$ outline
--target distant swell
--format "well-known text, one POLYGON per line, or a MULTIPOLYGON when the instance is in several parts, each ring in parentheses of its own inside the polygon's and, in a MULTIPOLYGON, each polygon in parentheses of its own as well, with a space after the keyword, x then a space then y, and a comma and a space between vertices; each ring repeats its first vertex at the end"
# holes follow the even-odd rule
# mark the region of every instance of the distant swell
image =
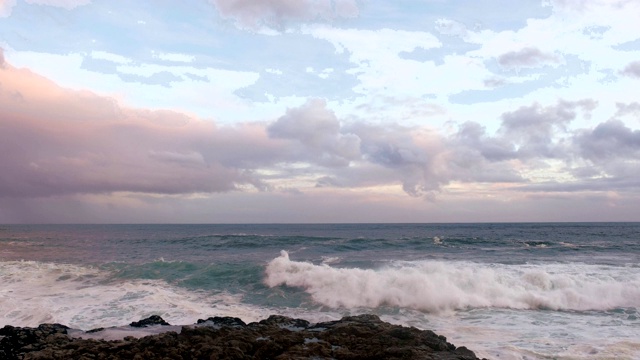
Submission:
POLYGON ((461 309, 494 307, 498 308, 570 310, 606 310, 628 307, 640 308, 640 278, 635 270, 630 268, 582 264, 494 265, 465 262, 454 262, 428 261, 405 263, 380 269, 335 268, 326 264, 316 265, 311 263, 291 261, 287 252, 282 251, 280 256, 269 262, 266 269, 265 284, 271 287, 283 285, 303 288, 317 303, 335 308, 394 306, 429 312, 442 312, 461 309))

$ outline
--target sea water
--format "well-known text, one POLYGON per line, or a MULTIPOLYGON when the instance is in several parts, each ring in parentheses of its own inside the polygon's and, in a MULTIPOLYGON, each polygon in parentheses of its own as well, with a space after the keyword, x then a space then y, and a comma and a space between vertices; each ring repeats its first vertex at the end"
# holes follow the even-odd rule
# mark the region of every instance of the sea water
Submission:
POLYGON ((640 223, 524 223, 516 224, 361 224, 269 225, 0 225, 0 325, 28 326, 56 322, 81 330, 124 325, 151 315, 159 315, 172 324, 189 324, 211 316, 237 316, 247 322, 260 320, 272 314, 303 318, 313 322, 333 320, 348 315, 375 313, 387 322, 436 331, 458 346, 467 346, 479 356, 495 359, 640 359, 640 223))

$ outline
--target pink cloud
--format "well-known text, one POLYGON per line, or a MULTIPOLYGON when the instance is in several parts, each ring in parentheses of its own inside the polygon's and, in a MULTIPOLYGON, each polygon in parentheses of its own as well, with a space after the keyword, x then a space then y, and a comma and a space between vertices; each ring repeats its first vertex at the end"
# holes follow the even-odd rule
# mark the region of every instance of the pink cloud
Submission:
POLYGON ((600 191, 604 188, 625 191, 638 188, 637 177, 627 177, 629 173, 637 173, 637 163, 629 161, 638 148, 637 131, 609 122, 595 128, 571 132, 567 126, 580 110, 587 115, 597 104, 588 99, 542 107, 536 104, 503 114, 503 125, 497 134, 489 134, 477 122, 466 122, 457 132, 448 136, 427 127, 340 121, 324 100, 312 99, 269 122, 248 122, 230 126, 222 126, 174 111, 138 109, 123 106, 113 99, 86 91, 68 90, 26 69, 17 69, 5 62, 0 72, 0 198, 9 199, 75 195, 125 193, 175 195, 230 192, 250 188, 297 193, 394 186, 412 196, 432 199, 449 185, 497 184, 524 192, 600 191), (546 166, 545 160, 562 161, 570 165, 578 157, 593 171, 607 173, 609 177, 595 179, 588 173, 569 167, 555 171, 560 175, 569 174, 578 180, 570 183, 534 183, 518 170, 524 167, 535 169, 546 166), (592 139, 598 140, 597 147, 585 147, 585 141, 592 139), (609 154, 605 162, 596 161, 601 153, 609 154), (624 142, 626 151, 610 151, 624 142))
POLYGON ((16 2, 16 0, 0 0, 0 18, 7 17, 11 15, 13 7, 15 6, 16 2))
POLYGON ((278 150, 261 126, 243 125, 233 128, 218 128, 214 123, 198 120, 173 111, 155 111, 126 108, 109 98, 99 96, 87 91, 75 91, 67 90, 27 70, 14 68, 7 64, 1 70, 0 105, 0 166, 3 170, 0 176, 0 197, 43 196, 74 193, 106 193, 120 191, 172 194, 184 193, 230 191, 242 184, 261 186, 259 181, 244 170, 241 157, 252 158, 255 152, 266 154, 278 150))

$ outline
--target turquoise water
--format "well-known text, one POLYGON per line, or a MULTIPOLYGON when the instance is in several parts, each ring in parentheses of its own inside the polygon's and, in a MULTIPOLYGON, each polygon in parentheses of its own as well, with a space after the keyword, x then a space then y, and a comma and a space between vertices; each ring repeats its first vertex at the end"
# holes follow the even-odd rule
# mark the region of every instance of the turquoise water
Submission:
POLYGON ((595 223, 555 224, 525 223, 521 224, 376 224, 264 225, 2 225, 0 229, 0 325, 30 326, 54 321, 85 330, 96 327, 121 325, 155 313, 175 324, 186 324, 214 315, 238 316, 247 321, 255 321, 274 313, 321 321, 359 313, 375 313, 391 322, 436 330, 458 345, 466 345, 485 357, 509 359, 564 358, 640 358, 640 223, 595 223))

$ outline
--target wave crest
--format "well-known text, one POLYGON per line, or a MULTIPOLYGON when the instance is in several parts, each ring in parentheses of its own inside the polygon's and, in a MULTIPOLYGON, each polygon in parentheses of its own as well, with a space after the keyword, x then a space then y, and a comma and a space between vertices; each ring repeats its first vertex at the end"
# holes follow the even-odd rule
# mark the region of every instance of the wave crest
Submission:
POLYGON ((640 307, 640 276, 630 268, 608 267, 584 264, 495 265, 462 262, 425 261, 399 264, 380 269, 334 268, 325 263, 320 265, 290 260, 287 251, 282 251, 280 256, 269 262, 266 268, 265 284, 270 287, 283 285, 302 288, 318 303, 334 308, 345 308, 393 306, 431 312, 443 312, 462 309, 490 307, 520 309, 585 310, 605 310, 623 307, 640 307))

